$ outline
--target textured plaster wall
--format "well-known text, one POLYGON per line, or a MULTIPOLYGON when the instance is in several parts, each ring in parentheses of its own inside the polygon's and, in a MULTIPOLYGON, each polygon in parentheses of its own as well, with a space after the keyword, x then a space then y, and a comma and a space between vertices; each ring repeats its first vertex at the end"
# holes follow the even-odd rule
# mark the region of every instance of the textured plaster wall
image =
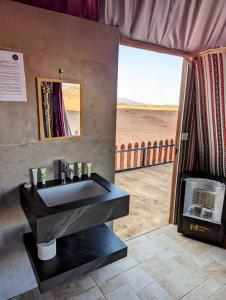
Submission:
POLYGON ((16 50, 24 52, 26 83, 28 103, 13 103, 0 102, 0 299, 6 299, 30 289, 36 287, 36 282, 22 242, 23 233, 30 230, 19 203, 18 187, 21 183, 29 181, 29 168, 44 166, 48 168, 49 178, 56 176, 56 161, 61 157, 71 162, 82 161, 92 161, 96 172, 111 180, 114 176, 113 169, 114 165, 113 152, 115 140, 116 97, 117 83, 118 39, 118 29, 97 23, 74 17, 20 4, 10 0, 0 0, 0 49, 16 50), (85 137, 80 140, 56 142, 39 142, 38 130, 36 86, 35 77, 43 77, 58 78, 58 68, 64 69, 64 79, 82 80, 84 84, 84 107, 85 137))

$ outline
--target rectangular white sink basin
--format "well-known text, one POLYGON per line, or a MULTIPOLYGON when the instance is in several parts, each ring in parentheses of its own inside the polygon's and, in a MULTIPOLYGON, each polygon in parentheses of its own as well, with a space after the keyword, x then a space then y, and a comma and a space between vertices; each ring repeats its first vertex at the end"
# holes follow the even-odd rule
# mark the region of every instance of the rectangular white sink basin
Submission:
POLYGON ((93 180, 87 180, 85 181, 78 182, 47 188, 41 189, 37 191, 46 205, 46 206, 51 207, 71 202, 91 197, 97 196, 108 193, 109 191, 97 183, 93 180))

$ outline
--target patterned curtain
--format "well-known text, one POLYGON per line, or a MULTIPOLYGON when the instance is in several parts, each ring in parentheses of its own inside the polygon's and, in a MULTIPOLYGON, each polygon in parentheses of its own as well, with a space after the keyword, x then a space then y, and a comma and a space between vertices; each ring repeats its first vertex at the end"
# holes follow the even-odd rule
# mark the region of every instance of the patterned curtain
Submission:
POLYGON ((226 118, 226 53, 214 53, 200 56, 193 59, 192 61, 184 60, 183 72, 182 75, 181 96, 183 104, 183 113, 181 125, 181 131, 189 134, 188 140, 183 142, 180 136, 178 159, 177 176, 177 180, 175 192, 175 207, 174 222, 177 223, 177 215, 180 199, 180 193, 181 175, 187 171, 199 171, 207 175, 226 177, 226 132, 225 128, 226 118))
POLYGON ((198 166, 197 161, 197 150, 196 152, 197 144, 197 133, 196 135, 197 127, 196 119, 195 82, 195 64, 190 60, 185 59, 183 63, 182 76, 181 82, 180 101, 183 105, 182 112, 181 121, 178 130, 183 133, 188 133, 188 140, 182 142, 181 136, 178 137, 178 143, 177 148, 180 150, 177 154, 177 167, 175 171, 177 172, 176 179, 175 197, 174 210, 174 222, 177 223, 177 213, 179 206, 180 199, 181 181, 181 175, 186 171, 191 171, 197 169, 198 166))
POLYGON ((196 97, 197 119, 198 151, 198 157, 201 171, 208 175, 214 175, 224 177, 226 176, 226 140, 225 131, 226 91, 225 93, 226 85, 226 81, 225 77, 226 69, 226 53, 217 53, 213 54, 208 54, 194 59, 196 71, 196 97))
POLYGON ((196 110, 196 105, 195 96, 196 98, 195 89, 195 64, 191 61, 185 60, 184 64, 185 72, 184 84, 185 84, 183 97, 184 101, 182 121, 181 130, 182 133, 188 133, 188 140, 186 141, 181 140, 180 151, 182 155, 181 160, 180 167, 181 171, 190 171, 194 170, 198 168, 197 161, 197 155, 196 151, 197 147, 197 136, 196 131, 197 133, 196 110))

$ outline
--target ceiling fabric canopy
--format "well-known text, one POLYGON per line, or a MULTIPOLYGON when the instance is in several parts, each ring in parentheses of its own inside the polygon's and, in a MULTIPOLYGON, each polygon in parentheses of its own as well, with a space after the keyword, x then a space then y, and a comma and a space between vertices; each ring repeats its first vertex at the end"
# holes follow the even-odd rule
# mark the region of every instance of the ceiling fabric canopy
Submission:
POLYGON ((99 0, 18 0, 18 2, 22 2, 23 3, 28 4, 42 8, 64 13, 87 19, 93 20, 94 21, 98 21, 99 19, 99 0))
POLYGON ((101 21, 107 24, 119 27, 121 35, 130 39, 136 40, 158 46, 191 54, 213 48, 226 47, 226 0, 101 0, 101 10, 100 15, 101 21))
POLYGON ((226 47, 226 0, 17 0, 20 2, 56 11, 61 12, 88 19, 102 22, 109 25, 118 27, 122 37, 135 41, 141 42, 145 45, 156 46, 164 50, 168 53, 178 51, 185 55, 190 55, 210 49, 224 47, 226 47))

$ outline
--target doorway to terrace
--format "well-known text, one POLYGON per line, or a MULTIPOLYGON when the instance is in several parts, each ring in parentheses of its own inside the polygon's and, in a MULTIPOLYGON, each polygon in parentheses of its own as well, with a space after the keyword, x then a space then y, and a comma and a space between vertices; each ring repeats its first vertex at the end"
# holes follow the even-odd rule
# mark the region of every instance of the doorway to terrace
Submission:
POLYGON ((130 194, 130 215, 114 221, 113 228, 118 236, 125 240, 141 235, 168 224, 169 216, 171 187, 173 168, 173 164, 175 157, 175 144, 179 99, 182 59, 177 57, 125 46, 120 46, 119 56, 118 89, 117 121, 115 159, 115 182, 130 194))

